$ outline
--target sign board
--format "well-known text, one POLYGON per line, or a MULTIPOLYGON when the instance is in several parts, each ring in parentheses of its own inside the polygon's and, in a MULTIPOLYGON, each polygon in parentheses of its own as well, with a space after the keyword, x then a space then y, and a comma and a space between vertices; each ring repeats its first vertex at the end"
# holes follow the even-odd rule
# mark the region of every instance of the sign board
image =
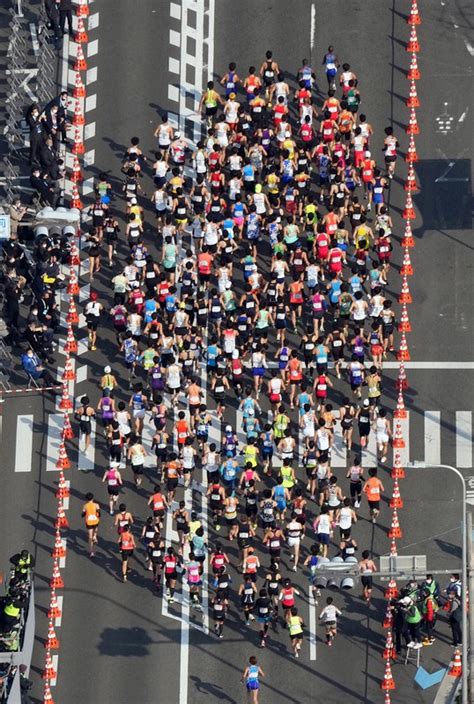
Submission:
MULTIPOLYGON (((397 573, 399 578, 401 572, 406 579, 415 579, 423 573, 423 575, 427 573, 426 560, 426 555, 403 555, 391 556, 380 556, 380 571, 397 573)), ((388 582, 389 577, 383 577, 382 580, 387 580, 388 582)))
POLYGON ((0 241, 5 241, 10 239, 11 232, 10 223, 10 215, 1 213, 0 216, 0 241))

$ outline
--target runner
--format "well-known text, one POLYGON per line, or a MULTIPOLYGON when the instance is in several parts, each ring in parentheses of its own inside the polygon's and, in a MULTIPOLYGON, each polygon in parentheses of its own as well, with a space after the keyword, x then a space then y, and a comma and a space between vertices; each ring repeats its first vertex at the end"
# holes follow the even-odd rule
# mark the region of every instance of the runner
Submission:
POLYGON ((98 543, 98 529, 100 521, 101 513, 99 504, 94 499, 94 495, 90 492, 86 494, 86 500, 82 510, 82 517, 84 518, 88 536, 88 540, 89 554, 91 558, 95 556, 95 550, 94 546, 98 543))

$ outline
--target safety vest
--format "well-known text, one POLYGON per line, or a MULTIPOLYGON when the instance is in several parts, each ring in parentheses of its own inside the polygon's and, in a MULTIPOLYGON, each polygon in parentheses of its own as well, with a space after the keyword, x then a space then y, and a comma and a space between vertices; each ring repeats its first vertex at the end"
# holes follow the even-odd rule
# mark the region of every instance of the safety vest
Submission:
POLYGON ((30 566, 31 564, 31 556, 27 556, 29 557, 25 559, 23 558, 19 558, 17 566, 16 564, 15 571, 16 571, 22 574, 27 574, 30 566))
POLYGON ((16 606, 11 602, 8 602, 4 608, 4 615, 9 616, 7 617, 17 618, 20 614, 20 608, 16 606))
POLYGON ((419 623, 422 619, 422 616, 417 606, 413 605, 410 610, 407 614, 406 619, 407 623, 411 624, 415 624, 419 623))

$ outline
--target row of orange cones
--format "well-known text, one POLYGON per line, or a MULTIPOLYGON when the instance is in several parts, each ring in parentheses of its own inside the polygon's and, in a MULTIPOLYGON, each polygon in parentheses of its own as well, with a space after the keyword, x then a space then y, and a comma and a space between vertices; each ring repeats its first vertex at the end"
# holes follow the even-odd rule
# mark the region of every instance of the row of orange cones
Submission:
MULTIPOLYGON (((51 682, 55 680, 57 675, 53 661, 52 652, 59 649, 59 642, 54 625, 54 620, 61 617, 61 609, 57 597, 57 590, 64 588, 64 582, 60 570, 60 559, 66 557, 66 547, 61 536, 61 530, 67 528, 69 524, 65 509, 64 500, 68 498, 70 494, 69 483, 66 481, 64 471, 69 469, 71 465, 66 449, 65 441, 74 437, 69 415, 74 408, 69 393, 69 382, 74 381, 76 377, 74 364, 71 355, 77 351, 77 342, 74 336, 73 327, 78 323, 79 318, 74 297, 78 295, 80 290, 78 282, 77 269, 80 263, 79 251, 74 238, 71 248, 69 281, 66 290, 69 295, 69 306, 66 319, 68 326, 68 333, 64 348, 66 355, 66 360, 62 378, 63 390, 59 406, 64 413, 64 417, 61 438, 56 466, 59 471, 59 479, 56 495, 58 502, 55 523, 55 540, 52 552, 53 564, 52 576, 50 582, 51 593, 48 614, 48 629, 47 638, 44 645, 46 651, 44 672, 42 676, 45 681, 43 700, 43 704, 55 704, 51 692, 51 682)), ((78 7, 87 7, 87 0, 78 7)))
MULTIPOLYGON (((410 222, 416 218, 413 202, 412 193, 419 189, 415 176, 414 165, 418 160, 415 137, 420 131, 415 110, 420 106, 415 83, 421 77, 417 61, 417 54, 420 50, 415 26, 422 24, 416 0, 413 0, 410 13, 407 21, 411 28, 409 41, 406 49, 412 56, 407 77, 410 82, 410 89, 406 104, 410 111, 409 122, 405 132, 409 135, 409 143, 405 160, 408 165, 408 173, 405 183, 406 201, 402 216, 406 223, 404 236, 402 242, 404 253, 401 270, 402 284, 399 302, 402 306, 399 327, 401 335, 397 359, 400 363, 396 386, 398 391, 397 405, 393 415, 395 424, 393 441, 394 459, 392 473, 393 487, 390 505, 392 512, 392 520, 388 535, 390 542, 390 555, 397 556, 397 541, 403 537, 403 532, 399 521, 398 510, 403 508, 404 503, 401 495, 399 481, 405 477, 405 470, 402 465, 400 451, 405 445, 400 421, 408 416, 404 402, 404 392, 408 386, 405 364, 410 358, 406 334, 411 331, 411 324, 408 316, 407 305, 413 302, 408 283, 408 277, 414 275, 409 250, 415 246, 410 222)), ((385 661, 384 676, 380 686, 385 693, 384 704, 391 704, 391 692, 396 688, 391 667, 391 661, 395 656, 392 632, 392 615, 388 604, 383 626, 388 629, 383 657, 385 661)), ((392 577, 385 592, 385 597, 389 600, 396 598, 398 594, 396 582, 392 577)))

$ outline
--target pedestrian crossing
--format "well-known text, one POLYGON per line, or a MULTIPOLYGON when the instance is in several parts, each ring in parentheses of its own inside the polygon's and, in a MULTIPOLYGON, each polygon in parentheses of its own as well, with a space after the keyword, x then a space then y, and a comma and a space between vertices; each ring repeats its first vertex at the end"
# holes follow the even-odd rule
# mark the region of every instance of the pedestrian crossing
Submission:
MULTIPOLYGON (((421 460, 430 465, 451 464, 461 469, 471 469, 473 463, 472 411, 451 411, 429 410, 422 413, 408 412, 407 418, 400 420, 405 447, 399 450, 402 466, 413 460, 421 460)), ((35 434, 35 419, 33 414, 17 415, 16 420, 15 437, 11 438, 14 449, 13 469, 15 473, 30 473, 43 461, 47 472, 56 471, 56 462, 58 455, 63 416, 60 411, 48 415, 46 426, 46 442, 37 447, 33 441, 35 434)), ((106 459, 102 450, 98 451, 97 435, 102 432, 94 420, 90 446, 86 452, 83 438, 79 438, 78 449, 68 451, 72 465, 82 471, 92 471, 97 466, 103 469, 106 459)), ((245 444, 245 434, 242 428, 242 410, 229 409, 221 421, 213 413, 213 424, 211 430, 212 441, 219 442, 227 424, 232 425, 241 444, 245 444)), ((341 427, 338 423, 335 429, 331 463, 333 468, 347 468, 350 457, 343 440, 341 427)), ((144 427, 143 442, 146 452, 145 469, 155 468, 155 457, 151 450, 152 439, 154 431, 149 418, 144 427)), ((362 463, 366 468, 377 466, 377 453, 375 433, 371 431, 367 447, 362 450, 362 463)), ((295 461, 301 464, 304 451, 303 433, 299 433, 295 461)), ((273 460, 274 469, 281 466, 281 460, 276 453, 273 460)), ((354 443, 353 450, 357 450, 357 428, 354 433, 354 443)))

